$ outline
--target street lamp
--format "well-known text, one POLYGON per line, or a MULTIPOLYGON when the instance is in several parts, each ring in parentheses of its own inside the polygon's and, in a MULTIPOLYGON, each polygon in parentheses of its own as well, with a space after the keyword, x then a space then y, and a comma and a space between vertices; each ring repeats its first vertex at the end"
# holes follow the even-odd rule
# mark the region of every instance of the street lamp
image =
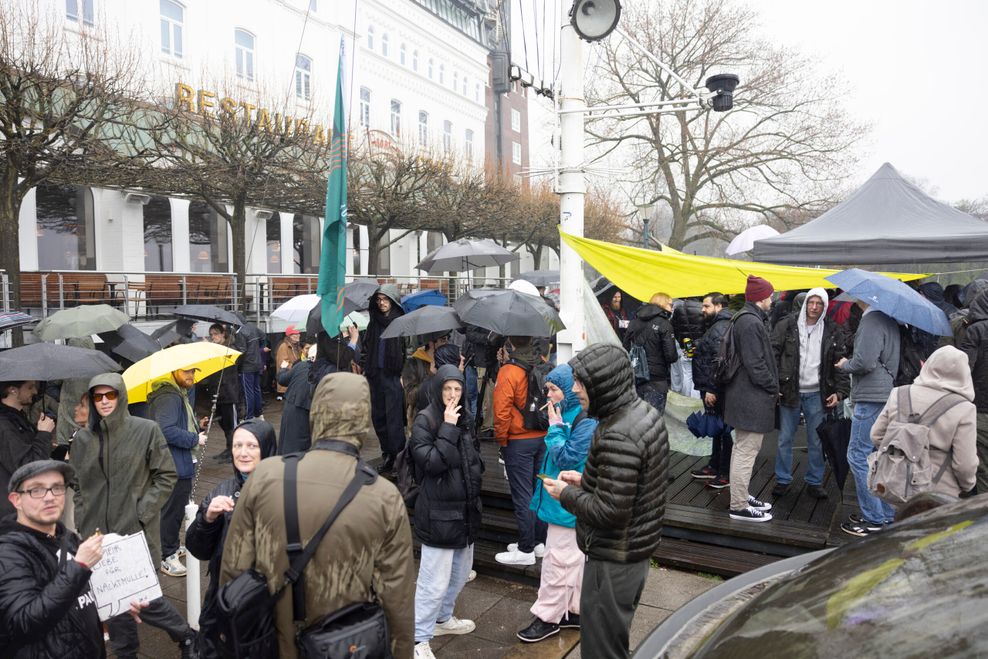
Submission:
POLYGON ((642 248, 647 249, 649 248, 651 239, 650 230, 650 224, 652 212, 654 205, 652 204, 639 204, 636 207, 643 224, 642 237, 642 248))

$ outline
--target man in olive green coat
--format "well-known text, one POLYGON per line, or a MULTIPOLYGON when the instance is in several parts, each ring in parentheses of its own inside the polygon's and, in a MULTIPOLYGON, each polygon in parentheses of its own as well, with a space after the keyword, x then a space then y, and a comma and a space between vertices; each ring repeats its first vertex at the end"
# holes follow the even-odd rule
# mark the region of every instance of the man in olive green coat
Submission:
MULTIPOLYGON (((304 570, 306 627, 330 613, 353 603, 370 600, 372 585, 386 613, 395 657, 412 657, 415 576, 410 528, 404 500, 394 485, 383 478, 361 488, 352 502, 343 510, 304 570)), ((299 528, 302 539, 311 538, 327 517, 356 471, 355 457, 320 447, 320 440, 339 440, 360 449, 365 439, 372 436, 369 384, 363 376, 343 372, 328 375, 318 384, 311 403, 310 418, 313 445, 298 463, 299 528)), ((221 586, 252 566, 265 575, 272 590, 281 585, 288 566, 284 501, 284 463, 280 456, 263 460, 247 481, 236 504, 226 538, 220 580, 221 586)), ((281 659, 297 658, 291 594, 286 592, 276 604, 275 619, 281 659)))

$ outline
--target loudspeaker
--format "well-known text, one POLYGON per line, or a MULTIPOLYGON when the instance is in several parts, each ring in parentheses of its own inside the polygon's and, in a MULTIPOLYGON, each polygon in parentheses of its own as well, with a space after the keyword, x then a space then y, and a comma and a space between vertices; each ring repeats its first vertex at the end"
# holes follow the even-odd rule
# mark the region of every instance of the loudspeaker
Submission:
POLYGON ((739 83, 739 77, 734 74, 719 74, 707 78, 705 86, 712 94, 712 109, 716 112, 723 112, 732 109, 733 105, 733 93, 739 83))
POLYGON ((616 27, 620 18, 621 8, 619 0, 575 0, 570 12, 571 24, 580 38, 590 42, 601 40, 610 34, 616 27))

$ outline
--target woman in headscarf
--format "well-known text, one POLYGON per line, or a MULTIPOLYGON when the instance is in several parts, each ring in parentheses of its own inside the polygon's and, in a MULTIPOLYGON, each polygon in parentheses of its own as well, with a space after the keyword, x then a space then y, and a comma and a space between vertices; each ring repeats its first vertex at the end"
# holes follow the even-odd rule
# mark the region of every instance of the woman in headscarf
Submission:
POLYGON ((481 509, 480 491, 483 467, 478 443, 472 432, 470 420, 463 407, 464 377, 455 365, 443 365, 432 382, 437 391, 426 408, 415 416, 409 447, 419 488, 414 513, 414 534, 421 544, 421 557, 415 596, 415 657, 433 657, 429 644, 434 635, 470 633, 476 628, 473 621, 457 619, 453 614, 455 601, 467 580, 472 566, 474 545, 480 529, 481 509))
POLYGON ((197 559, 208 560, 209 582, 203 606, 204 611, 211 604, 216 594, 223 551, 228 525, 241 490, 249 476, 263 459, 275 455, 277 443, 273 426, 265 420, 251 419, 238 425, 233 432, 232 455, 233 476, 217 485, 202 501, 194 520, 186 531, 185 544, 189 553, 197 559))

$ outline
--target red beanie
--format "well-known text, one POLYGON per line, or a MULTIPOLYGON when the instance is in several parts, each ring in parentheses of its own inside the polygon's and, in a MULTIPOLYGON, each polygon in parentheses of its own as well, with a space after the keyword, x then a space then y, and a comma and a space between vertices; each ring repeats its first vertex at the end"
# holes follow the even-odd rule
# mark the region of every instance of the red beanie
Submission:
POLYGON ((774 289, 771 283, 764 279, 753 275, 748 275, 745 293, 745 300, 749 302, 757 302, 768 298, 774 293, 774 289))

